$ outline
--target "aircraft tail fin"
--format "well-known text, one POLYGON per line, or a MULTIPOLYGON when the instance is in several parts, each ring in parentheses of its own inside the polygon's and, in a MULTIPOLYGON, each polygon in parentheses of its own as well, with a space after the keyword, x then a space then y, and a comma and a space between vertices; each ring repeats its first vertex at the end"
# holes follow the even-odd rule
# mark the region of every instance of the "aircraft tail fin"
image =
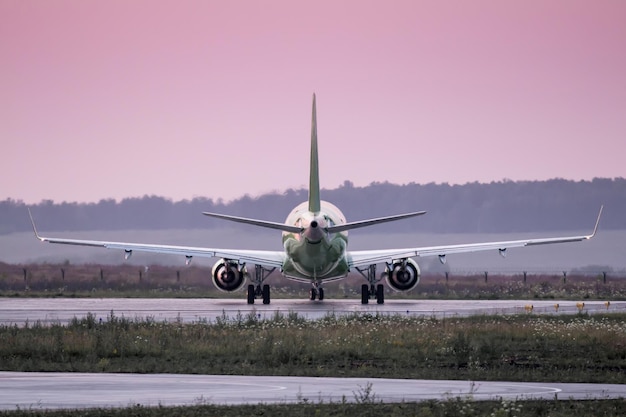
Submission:
POLYGON ((311 139, 310 170, 309 185, 309 193, 308 208, 310 212, 317 213, 321 210, 320 193, 319 170, 318 158, 317 135, 316 108, 316 97, 314 93, 313 97, 312 114, 311 139))

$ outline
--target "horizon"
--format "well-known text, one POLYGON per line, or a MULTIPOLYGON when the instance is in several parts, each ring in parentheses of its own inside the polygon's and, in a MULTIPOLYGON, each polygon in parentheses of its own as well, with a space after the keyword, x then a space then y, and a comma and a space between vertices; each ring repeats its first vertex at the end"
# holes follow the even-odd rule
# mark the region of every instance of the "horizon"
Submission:
POLYGON ((319 1, 314 8, 285 0, 224 2, 112 1, 104 3, 63 0, 51 3, 28 0, 0 3, 0 60, 0 102, 3 174, 0 201, 10 199, 31 204, 44 201, 86 203, 156 195, 175 201, 208 198, 229 201, 307 187, 312 94, 316 92, 321 186, 326 189, 340 188, 347 178, 358 188, 377 182, 457 185, 506 181, 591 180, 626 177, 626 167, 622 162, 626 104, 626 2, 611 0, 574 3, 566 0, 505 3, 492 0, 451 3, 400 1, 392 3, 319 1))
MULTIPOLYGON (((174 203, 189 201, 196 199, 203 199, 212 200, 214 203, 229 204, 244 198, 257 199, 266 196, 278 195, 279 196, 286 194, 290 191, 307 193, 308 187, 303 186, 299 188, 292 188, 281 190, 273 190, 254 195, 248 194, 240 195, 228 200, 221 197, 202 196, 198 195, 191 198, 174 199, 165 195, 153 194, 147 194, 123 197, 118 199, 106 197, 91 201, 59 201, 51 199, 45 199, 35 202, 30 202, 15 198, 7 197, 1 201, 10 201, 27 205, 37 205, 51 202, 58 205, 65 204, 95 204, 105 201, 113 201, 118 204, 125 200, 149 198, 159 198, 174 203)), ((333 188, 321 187, 321 191, 332 191, 340 189, 349 184, 350 187, 359 188, 366 188, 373 185, 384 184, 401 187, 414 185, 421 186, 433 185, 440 186, 460 187, 478 184, 479 185, 504 184, 509 182, 518 183, 548 182, 553 181, 586 182, 591 183, 597 180, 606 180, 611 181, 622 180, 626 180, 626 177, 595 177, 591 179, 574 180, 562 178, 552 178, 544 180, 514 180, 507 179, 495 180, 488 182, 480 182, 476 181, 459 184, 453 184, 444 182, 440 183, 433 182, 427 183, 419 183, 415 182, 400 184, 387 181, 374 181, 369 184, 363 185, 355 185, 351 181, 347 180, 333 188)))

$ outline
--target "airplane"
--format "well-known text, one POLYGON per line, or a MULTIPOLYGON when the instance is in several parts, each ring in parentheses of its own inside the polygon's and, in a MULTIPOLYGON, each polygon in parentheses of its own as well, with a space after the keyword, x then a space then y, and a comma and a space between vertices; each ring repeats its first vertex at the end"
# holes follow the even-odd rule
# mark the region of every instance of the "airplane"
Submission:
POLYGON ((127 260, 135 251, 183 255, 188 265, 194 257, 220 258, 212 267, 211 278, 217 289, 227 292, 239 291, 248 280, 247 303, 252 305, 258 297, 265 304, 270 304, 270 286, 263 283, 269 275, 278 268, 283 276, 289 279, 310 284, 310 300, 324 300, 323 284, 344 278, 352 271, 358 271, 368 282, 361 287, 361 304, 368 304, 370 299, 375 299, 378 304, 383 304, 385 295, 383 280, 394 290, 402 292, 411 290, 419 284, 421 272, 418 263, 413 259, 436 255, 441 263, 445 263, 447 254, 494 250, 504 257, 508 248, 583 241, 593 238, 597 231, 603 207, 601 207, 592 233, 588 235, 449 245, 425 247, 348 251, 348 230, 424 215, 426 211, 418 211, 352 222, 348 222, 338 207, 320 199, 320 191, 317 134, 316 98, 313 94, 308 200, 296 206, 282 223, 209 212, 201 214, 215 218, 278 230, 282 232, 283 251, 228 249, 72 239, 40 236, 29 208, 29 215, 36 238, 43 242, 98 247, 122 250, 127 260), (377 276, 376 266, 384 263, 384 271, 377 276), (254 276, 249 275, 247 264, 254 264, 254 276))

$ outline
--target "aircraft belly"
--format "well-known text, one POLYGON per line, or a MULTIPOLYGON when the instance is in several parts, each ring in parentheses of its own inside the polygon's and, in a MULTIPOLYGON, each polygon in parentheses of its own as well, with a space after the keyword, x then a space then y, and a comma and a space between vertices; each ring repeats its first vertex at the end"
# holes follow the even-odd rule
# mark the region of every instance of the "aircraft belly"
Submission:
POLYGON ((287 277, 296 279, 315 280, 324 280, 346 276, 349 270, 347 261, 345 255, 345 241, 342 236, 336 236, 335 238, 314 243, 310 243, 305 240, 290 239, 284 244, 288 254, 287 260, 283 263, 282 273, 287 277))
POLYGON ((286 277, 301 281, 312 281, 317 280, 319 281, 330 280, 344 277, 348 274, 349 270, 345 261, 336 263, 324 273, 316 273, 315 275, 310 273, 300 265, 289 259, 284 263, 281 273, 286 277))

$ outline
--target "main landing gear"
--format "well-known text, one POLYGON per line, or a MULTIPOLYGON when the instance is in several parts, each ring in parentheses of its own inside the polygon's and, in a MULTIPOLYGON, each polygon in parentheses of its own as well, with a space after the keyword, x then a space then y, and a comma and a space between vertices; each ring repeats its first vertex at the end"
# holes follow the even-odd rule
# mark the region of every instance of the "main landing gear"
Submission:
POLYGON ((247 304, 254 304, 256 298, 261 298, 264 304, 270 304, 270 286, 267 284, 263 284, 264 281, 276 268, 267 269, 260 265, 255 265, 255 276, 252 280, 254 284, 249 284, 247 290, 247 304))
POLYGON ((361 288, 361 304, 368 304, 370 298, 376 299, 377 304, 384 304, 384 288, 383 284, 380 284, 381 278, 376 278, 376 265, 369 265, 366 269, 356 268, 359 273, 366 278, 369 284, 363 284, 361 288))

